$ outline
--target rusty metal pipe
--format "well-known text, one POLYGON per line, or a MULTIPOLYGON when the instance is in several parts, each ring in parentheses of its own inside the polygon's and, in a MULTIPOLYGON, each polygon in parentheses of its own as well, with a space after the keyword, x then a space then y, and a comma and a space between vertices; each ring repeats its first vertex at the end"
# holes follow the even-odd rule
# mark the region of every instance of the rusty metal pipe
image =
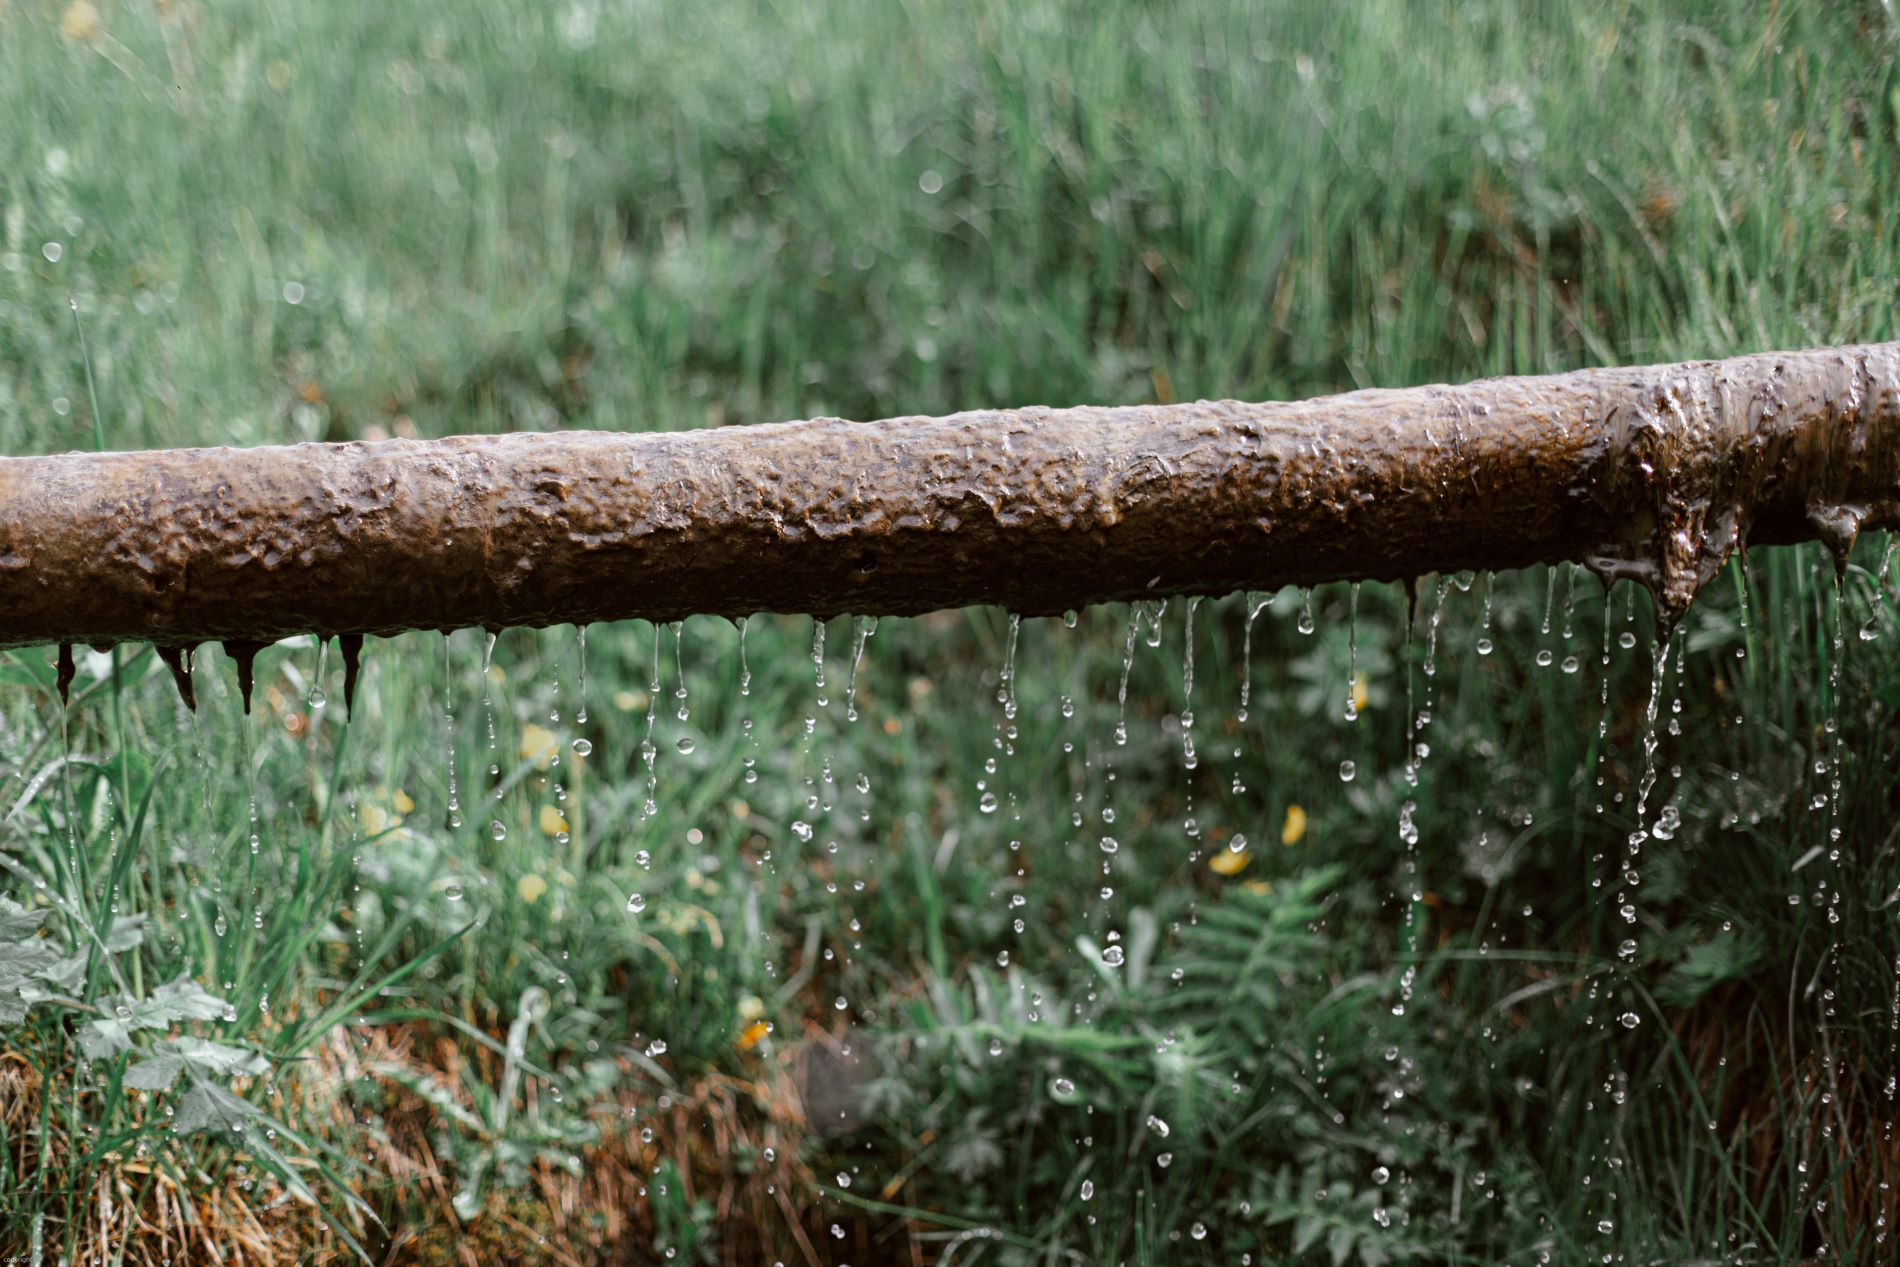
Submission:
POLYGON ((899 614, 985 602, 1036 615, 1108 600, 1577 560, 1609 578, 1631 576, 1651 586, 1666 614, 1678 614, 1738 544, 1823 537, 1842 549, 1862 526, 1894 526, 1900 510, 1900 343, 1342 395, 1303 402, 985 411, 864 423, 832 419, 675 433, 566 433, 0 458, 0 644, 152 642, 170 649, 218 639, 241 647, 304 632, 358 637, 407 630, 777 612, 899 614))

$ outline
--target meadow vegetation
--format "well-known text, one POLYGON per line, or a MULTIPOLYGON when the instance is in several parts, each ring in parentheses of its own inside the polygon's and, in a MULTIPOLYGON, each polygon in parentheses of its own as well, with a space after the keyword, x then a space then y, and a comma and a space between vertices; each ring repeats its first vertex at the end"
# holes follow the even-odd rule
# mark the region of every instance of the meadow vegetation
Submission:
MULTIPOLYGON (((194 714, 145 646, 86 652, 64 709, 44 647, 0 654, 0 1252, 35 1262, 748 1263, 1572 1263, 1885 1261, 1900 1206, 1896 579, 1875 538, 1838 563, 1819 549, 1758 550, 1728 570, 1659 648, 1646 594, 1568 568, 1088 610, 1069 623, 977 610, 875 624, 800 618, 413 635, 373 645, 348 717, 337 655, 306 638, 264 651, 248 717, 221 652, 200 653, 194 714)), ((1884 4, 1175 3, 572 0, 552 5, 0 1, 0 452, 270 442, 559 427, 682 428, 829 414, 863 418, 1000 405, 1275 397, 1894 337, 1900 101, 1893 16, 1884 4)))

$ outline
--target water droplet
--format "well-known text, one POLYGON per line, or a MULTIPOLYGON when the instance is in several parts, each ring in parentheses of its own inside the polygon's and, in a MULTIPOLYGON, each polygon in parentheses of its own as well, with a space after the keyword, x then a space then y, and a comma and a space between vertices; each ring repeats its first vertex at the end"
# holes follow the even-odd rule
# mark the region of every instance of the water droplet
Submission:
POLYGON ((507 836, 507 829, 504 823, 498 819, 490 821, 489 830, 490 836, 497 842, 505 840, 507 836))
POLYGON ((1640 1017, 1632 1011, 1622 1014, 1618 1019, 1625 1029, 1636 1029, 1640 1024, 1640 1017))
POLYGON ((593 748, 591 741, 583 737, 577 737, 572 742, 572 750, 578 755, 584 757, 591 755, 593 748))
POLYGON ((61 260, 64 250, 63 245, 56 241, 47 241, 42 248, 42 254, 49 263, 57 263, 61 260))
POLYGON ((994 793, 986 790, 982 793, 977 806, 981 812, 987 814, 993 813, 998 807, 998 800, 994 793))
POLYGON ((1390 1177, 1390 1170, 1386 1167, 1381 1165, 1374 1168, 1370 1174, 1375 1184, 1383 1185, 1389 1181, 1390 1177))
POLYGON ((460 902, 464 895, 464 888, 459 882, 450 881, 444 885, 443 896, 450 902, 460 902))
POLYGON ((1080 1186, 1080 1196, 1081 1200, 1086 1201, 1092 1199, 1095 1190, 1093 1182, 1085 1179, 1080 1186))
POLYGON ((1208 1230, 1205 1224, 1197 1220, 1191 1225, 1189 1233, 1191 1238, 1196 1241, 1202 1241, 1208 1236, 1208 1230))
POLYGON ((634 914, 640 914, 646 909, 647 900, 642 893, 634 893, 629 896, 626 905, 627 912, 634 914))
POLYGON ((677 751, 683 755, 692 753, 696 748, 696 740, 690 736, 682 735, 676 741, 675 746, 677 751))
POLYGON ((1065 1098, 1073 1096, 1077 1090, 1073 1081, 1065 1077, 1057 1077, 1052 1084, 1052 1089, 1058 1097, 1065 1098))
POLYGON ((1356 775, 1356 763, 1349 759, 1341 762, 1339 768, 1339 776, 1342 782, 1352 782, 1356 775))
POLYGON ((1123 949, 1119 946, 1110 946, 1102 952, 1102 960, 1111 967, 1118 967, 1122 965, 1125 957, 1123 949))

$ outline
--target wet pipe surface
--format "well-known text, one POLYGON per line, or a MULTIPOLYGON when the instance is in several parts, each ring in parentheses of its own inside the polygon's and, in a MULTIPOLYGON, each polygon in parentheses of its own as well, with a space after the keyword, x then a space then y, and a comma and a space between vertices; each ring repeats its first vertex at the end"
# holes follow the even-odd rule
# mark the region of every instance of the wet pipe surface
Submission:
POLYGON ((405 631, 781 612, 899 615, 983 603, 1034 616, 1110 601, 1575 560, 1607 579, 1637 579, 1673 620, 1739 545, 1823 538, 1842 558, 1860 529, 1900 523, 1900 343, 1346 394, 1297 402, 982 411, 862 422, 828 419, 672 433, 556 432, 349 443, 0 458, 0 645, 60 644, 60 685, 71 680, 70 644, 155 643, 189 696, 189 649, 223 641, 246 677, 255 650, 287 635, 339 636, 352 679, 363 636, 405 631))

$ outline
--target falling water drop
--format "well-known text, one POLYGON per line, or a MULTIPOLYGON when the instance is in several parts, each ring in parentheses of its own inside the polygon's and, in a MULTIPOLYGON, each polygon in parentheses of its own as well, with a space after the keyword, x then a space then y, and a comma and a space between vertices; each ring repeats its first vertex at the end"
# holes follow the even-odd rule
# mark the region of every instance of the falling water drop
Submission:
POLYGON ((1344 717, 1349 722, 1357 721, 1359 712, 1357 698, 1359 689, 1357 665, 1357 650, 1358 614, 1360 591, 1360 582, 1354 582, 1350 589, 1348 640, 1349 646, 1349 662, 1344 709, 1344 717))
MULTIPOLYGON (((1194 627, 1196 611, 1202 600, 1199 596, 1189 598, 1186 605, 1183 669, 1183 708, 1179 718, 1183 749, 1183 765, 1189 772, 1197 768, 1198 760, 1193 738, 1194 715, 1193 708, 1193 697, 1195 670, 1195 640, 1194 627)), ((1190 786, 1189 798, 1190 812, 1192 795, 1190 786)))
POLYGON ((1251 647, 1255 622, 1260 613, 1271 601, 1271 596, 1243 595, 1245 606, 1245 620, 1243 628, 1243 651, 1239 698, 1235 719, 1239 724, 1248 721, 1251 689, 1251 647))
POLYGON ((1133 663, 1135 642, 1139 632, 1140 616, 1140 604, 1131 607, 1126 633, 1120 680, 1118 688, 1118 719, 1113 735, 1115 744, 1120 747, 1127 743, 1126 709, 1128 685, 1133 663))
POLYGON ((828 706, 828 698, 826 692, 825 657, 826 622, 820 618, 814 618, 812 647, 810 655, 814 668, 815 679, 816 705, 822 710, 828 706))
POLYGON ((1486 573, 1480 630, 1475 649, 1480 656, 1489 656, 1494 648, 1490 634, 1491 630, 1495 584, 1494 574, 1486 573))
POLYGON ((328 640, 319 635, 317 642, 317 652, 316 665, 307 691, 306 702, 310 709, 315 710, 325 707, 327 699, 324 684, 327 670, 326 668, 328 640))
POLYGON ((683 620, 672 621, 670 627, 674 635, 675 647, 676 688, 675 692, 677 720, 684 723, 689 721, 688 688, 686 676, 683 666, 683 620))
POLYGON ((869 639, 875 634, 878 622, 876 616, 858 616, 854 622, 854 639, 846 689, 846 721, 855 721, 859 718, 856 701, 859 673, 869 639))
POLYGON ((584 624, 576 626, 577 657, 578 661, 577 676, 578 703, 575 719, 577 725, 586 725, 588 721, 587 688, 587 628, 584 624))

